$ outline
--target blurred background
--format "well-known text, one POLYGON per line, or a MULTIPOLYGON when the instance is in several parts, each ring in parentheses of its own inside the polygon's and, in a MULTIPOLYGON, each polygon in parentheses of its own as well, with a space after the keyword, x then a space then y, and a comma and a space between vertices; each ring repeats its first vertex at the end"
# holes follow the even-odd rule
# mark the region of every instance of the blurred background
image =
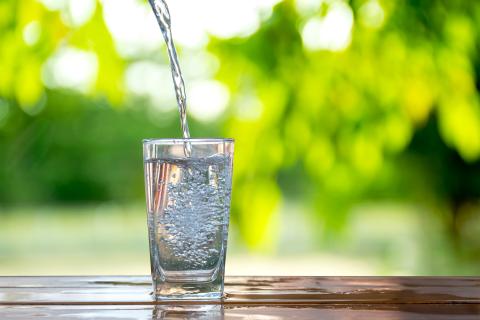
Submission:
MULTIPOLYGON (((235 137, 234 182, 227 274, 370 275, 472 275, 480 273, 480 1, 295 0, 170 0, 174 36, 187 87, 189 120, 193 137, 235 137)), ((148 274, 149 264, 141 147, 142 138, 180 137, 181 132, 165 45, 148 2, 137 0, 0 0, 0 274, 148 274)))

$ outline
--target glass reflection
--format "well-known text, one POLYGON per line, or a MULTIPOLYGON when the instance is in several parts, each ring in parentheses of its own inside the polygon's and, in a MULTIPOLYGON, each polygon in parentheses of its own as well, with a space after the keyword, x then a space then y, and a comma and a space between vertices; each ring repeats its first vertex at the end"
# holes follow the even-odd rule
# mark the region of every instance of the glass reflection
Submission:
POLYGON ((153 310, 152 315, 152 319, 156 320, 161 319, 184 319, 211 320, 215 320, 224 319, 224 309, 223 305, 156 305, 153 310))

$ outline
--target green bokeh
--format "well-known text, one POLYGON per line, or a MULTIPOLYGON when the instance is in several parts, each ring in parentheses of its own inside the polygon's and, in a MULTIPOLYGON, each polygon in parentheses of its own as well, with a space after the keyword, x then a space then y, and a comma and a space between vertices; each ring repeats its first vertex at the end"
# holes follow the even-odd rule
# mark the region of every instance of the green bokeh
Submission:
MULTIPOLYGON (((229 87, 230 97, 228 111, 213 123, 191 122, 193 137, 228 136, 236 139, 232 216, 233 224, 246 248, 263 252, 289 252, 309 250, 379 258, 389 271, 398 266, 414 273, 474 273, 480 271, 480 95, 480 4, 476 1, 324 1, 321 6, 300 13, 293 1, 286 0, 277 4, 255 33, 249 36, 229 39, 210 38, 206 50, 218 58, 220 66, 214 77, 229 87), (347 4, 354 17, 350 44, 342 50, 310 49, 303 44, 302 31, 308 20, 324 18, 337 3, 347 4), (291 215, 304 215, 311 235, 302 246, 285 240, 278 224, 286 224, 290 204, 301 204, 301 214, 292 209, 291 215), (376 24, 368 14, 368 4, 382 7, 382 22, 376 24)), ((144 138, 180 136, 177 112, 157 112, 149 101, 131 96, 124 86, 123 78, 129 65, 141 60, 166 65, 163 49, 148 57, 125 58, 120 55, 104 21, 100 1, 91 19, 79 27, 71 27, 62 20, 60 11, 49 10, 35 0, 12 1, 4 0, 0 2, 0 208, 45 205, 74 205, 110 202, 119 203, 139 203, 144 199, 140 140, 144 138), (89 51, 97 56, 98 76, 93 86, 84 92, 45 87, 41 68, 58 49, 67 46, 89 51), (41 26, 40 38, 32 45, 25 42, 24 30, 33 20, 41 26)))

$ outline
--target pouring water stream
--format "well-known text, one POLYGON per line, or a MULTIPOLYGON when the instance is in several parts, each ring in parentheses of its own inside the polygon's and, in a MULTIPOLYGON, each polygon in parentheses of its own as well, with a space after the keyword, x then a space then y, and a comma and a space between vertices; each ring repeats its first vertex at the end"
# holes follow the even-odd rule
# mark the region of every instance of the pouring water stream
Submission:
POLYGON ((174 85, 176 97, 180 115, 182 133, 185 140, 184 147, 184 152, 186 157, 190 157, 192 151, 190 142, 186 139, 190 139, 190 134, 186 115, 187 101, 185 86, 180 67, 175 46, 173 40, 171 28, 171 20, 169 10, 165 0, 148 0, 154 12, 165 41, 166 43, 171 67, 172 77, 174 85))

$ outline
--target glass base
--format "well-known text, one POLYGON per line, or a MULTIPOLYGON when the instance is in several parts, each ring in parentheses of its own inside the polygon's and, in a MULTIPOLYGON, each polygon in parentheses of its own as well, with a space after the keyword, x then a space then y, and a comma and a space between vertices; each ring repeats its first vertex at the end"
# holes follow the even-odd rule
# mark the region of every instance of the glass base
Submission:
POLYGON ((223 286, 217 281, 212 282, 202 283, 185 283, 165 282, 161 282, 155 285, 153 294, 155 301, 170 300, 187 300, 218 301, 223 298, 223 286))
POLYGON ((224 320, 224 306, 219 304, 207 304, 189 305, 167 304, 158 304, 160 305, 155 305, 152 314, 152 319, 193 319, 224 320))

